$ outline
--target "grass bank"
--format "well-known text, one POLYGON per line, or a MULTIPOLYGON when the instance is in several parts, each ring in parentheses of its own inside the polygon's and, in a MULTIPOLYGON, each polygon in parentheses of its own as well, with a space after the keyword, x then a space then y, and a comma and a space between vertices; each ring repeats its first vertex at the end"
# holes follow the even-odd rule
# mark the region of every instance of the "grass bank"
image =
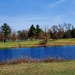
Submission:
POLYGON ((72 39, 60 39, 56 40, 52 41, 54 40, 48 40, 50 41, 46 44, 49 46, 62 46, 71 45, 75 45, 75 38, 70 38, 72 39))
MULTIPOLYGON (((16 42, 9 42, 3 43, 5 42, 0 42, 0 49, 3 48, 13 48, 26 47, 33 47, 44 46, 39 43, 43 40, 36 40, 34 41, 30 41, 16 42)), ((63 39, 53 40, 49 40, 47 44, 47 46, 60 46, 71 45, 75 45, 75 39, 71 38, 73 39, 63 39)))
POLYGON ((25 63, 10 65, 1 65, 0 68, 0 75, 75 75, 75 61, 66 61, 62 62, 58 62, 46 63, 40 62, 42 63, 25 63))

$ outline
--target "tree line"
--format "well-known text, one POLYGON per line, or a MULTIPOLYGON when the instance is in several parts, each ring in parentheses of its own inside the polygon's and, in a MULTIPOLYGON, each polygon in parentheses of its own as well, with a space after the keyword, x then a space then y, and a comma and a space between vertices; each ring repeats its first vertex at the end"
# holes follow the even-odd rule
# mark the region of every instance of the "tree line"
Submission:
POLYGON ((0 41, 4 42, 9 41, 18 41, 29 40, 44 39, 45 39, 46 43, 47 41, 47 39, 51 39, 55 40, 65 38, 75 38, 75 29, 73 25, 69 23, 67 25, 67 23, 56 25, 54 25, 50 28, 49 29, 46 25, 44 29, 40 28, 40 25, 35 25, 37 26, 31 25, 30 28, 27 30, 18 30, 17 32, 13 31, 11 27, 6 23, 5 22, 2 26, 1 24, 0 31, 0 41))

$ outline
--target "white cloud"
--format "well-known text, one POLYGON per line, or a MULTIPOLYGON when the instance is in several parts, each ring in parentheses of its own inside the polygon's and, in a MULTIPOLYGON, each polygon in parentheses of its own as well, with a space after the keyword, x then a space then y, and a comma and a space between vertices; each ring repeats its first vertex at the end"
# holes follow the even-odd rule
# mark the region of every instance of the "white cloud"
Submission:
POLYGON ((53 16, 52 21, 49 22, 50 26, 55 25, 61 24, 64 23, 63 20, 63 15, 59 15, 54 17, 53 16))
POLYGON ((62 19, 63 16, 62 15, 58 15, 58 17, 57 15, 53 21, 55 23, 60 23, 62 19))
POLYGON ((35 24, 40 24, 40 20, 41 21, 48 19, 47 17, 36 17, 38 16, 32 17, 22 17, 24 16, 20 17, 21 16, 12 17, 4 16, 6 17, 1 16, 3 17, 0 17, 0 25, 2 25, 4 23, 8 23, 11 27, 11 28, 16 30, 25 29, 29 29, 30 25, 32 24, 37 25, 35 24))
POLYGON ((21 16, 11 17, 6 16, 4 17, 0 17, 0 25, 2 25, 4 23, 8 23, 12 29, 17 30, 25 29, 29 29, 31 25, 32 24, 36 25, 39 24, 41 28, 45 29, 44 28, 46 24, 50 29, 51 26, 56 24, 56 25, 64 23, 64 21, 68 23, 71 23, 72 21, 72 24, 75 24, 75 23, 74 19, 69 19, 71 18, 66 17, 66 15, 61 15, 63 14, 52 17, 49 16, 45 17, 41 16, 43 17, 35 16, 33 17, 29 16, 31 17, 27 16, 29 17, 25 16, 27 17, 22 16, 20 17, 21 16))
POLYGON ((49 5, 50 8, 54 7, 59 4, 64 2, 68 0, 60 0, 54 3, 49 5))
POLYGON ((26 19, 30 20, 38 20, 49 19, 46 17, 31 17, 26 19))

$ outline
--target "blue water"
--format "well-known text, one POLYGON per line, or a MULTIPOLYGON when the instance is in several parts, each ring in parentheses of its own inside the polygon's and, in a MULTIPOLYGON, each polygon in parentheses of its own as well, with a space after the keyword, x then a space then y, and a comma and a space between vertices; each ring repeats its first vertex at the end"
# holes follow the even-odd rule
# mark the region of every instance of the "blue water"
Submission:
POLYGON ((51 47, 43 47, 29 48, 16 48, 8 49, 4 49, 0 50, 0 63, 2 61, 11 60, 18 59, 22 57, 24 58, 25 57, 36 59, 40 59, 53 58, 63 58, 65 60, 75 60, 75 46, 59 46, 53 47, 55 46, 51 47))

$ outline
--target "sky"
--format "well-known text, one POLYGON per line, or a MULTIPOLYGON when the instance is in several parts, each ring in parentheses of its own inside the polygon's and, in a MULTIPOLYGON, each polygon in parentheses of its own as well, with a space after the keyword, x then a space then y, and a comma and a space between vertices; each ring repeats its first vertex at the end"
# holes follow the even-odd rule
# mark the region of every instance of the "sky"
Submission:
POLYGON ((18 30, 29 29, 32 24, 36 25, 39 24, 42 29, 43 27, 44 29, 45 25, 49 27, 50 28, 51 26, 65 23, 71 23, 74 27, 75 25, 75 0, 0 0, 0 26, 4 24, 2 23, 6 23, 14 30, 18 30))

